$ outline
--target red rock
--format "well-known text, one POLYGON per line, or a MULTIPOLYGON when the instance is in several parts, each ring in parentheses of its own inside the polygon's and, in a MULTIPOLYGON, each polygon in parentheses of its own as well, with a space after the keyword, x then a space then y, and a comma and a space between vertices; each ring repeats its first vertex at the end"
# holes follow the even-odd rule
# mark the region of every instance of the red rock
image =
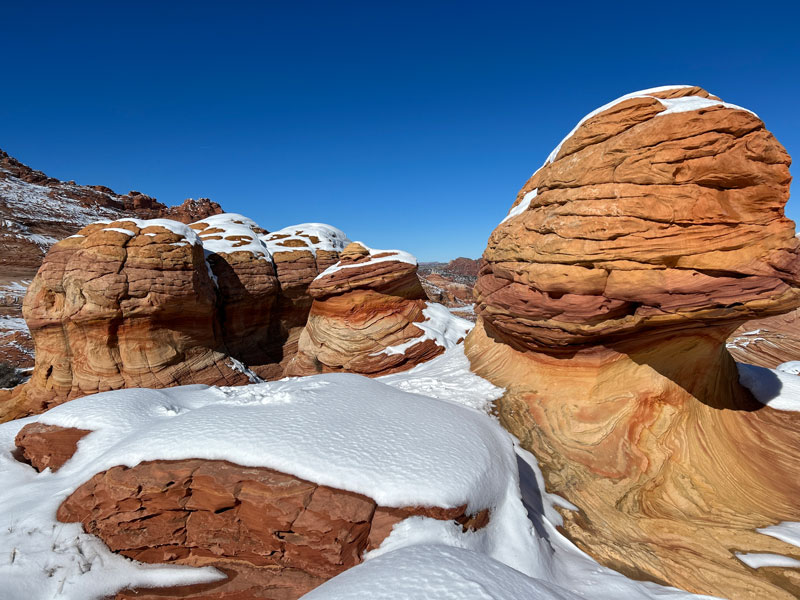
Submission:
POLYGON ((56 471, 73 456, 77 449, 78 441, 91 432, 87 430, 75 428, 67 428, 34 422, 27 424, 20 430, 15 439, 15 444, 22 455, 36 470, 40 472, 49 467, 52 471, 56 471))
POLYGON ((488 511, 467 517, 464 506, 451 509, 415 507, 397 508, 379 507, 367 496, 322 486, 267 468, 244 467, 223 461, 188 460, 144 462, 132 468, 115 467, 92 477, 60 505, 57 517, 63 522, 81 521, 85 530, 100 537, 113 551, 143 562, 203 566, 210 565, 222 569, 230 578, 220 583, 159 590, 122 591, 116 598, 167 596, 206 599, 296 598, 344 570, 361 562, 364 551, 380 544, 396 522, 413 515, 458 521, 464 528, 477 529, 488 523, 488 511))

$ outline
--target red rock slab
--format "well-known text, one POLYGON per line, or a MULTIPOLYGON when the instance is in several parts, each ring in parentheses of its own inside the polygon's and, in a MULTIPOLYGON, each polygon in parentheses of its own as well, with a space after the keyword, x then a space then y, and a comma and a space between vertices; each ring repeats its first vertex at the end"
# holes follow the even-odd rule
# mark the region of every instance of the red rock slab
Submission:
POLYGON ((87 532, 97 535, 115 552, 143 562, 220 567, 229 577, 224 582, 159 590, 121 591, 116 597, 182 597, 202 599, 296 598, 337 574, 361 562, 364 551, 379 546, 396 522, 414 515, 459 522, 466 530, 485 526, 489 517, 488 510, 468 516, 465 506, 453 508, 425 507, 386 508, 363 495, 316 484, 271 469, 238 466, 227 461, 189 460, 144 462, 132 468, 116 467, 93 476, 62 503, 57 514, 61 522, 81 522, 87 532))

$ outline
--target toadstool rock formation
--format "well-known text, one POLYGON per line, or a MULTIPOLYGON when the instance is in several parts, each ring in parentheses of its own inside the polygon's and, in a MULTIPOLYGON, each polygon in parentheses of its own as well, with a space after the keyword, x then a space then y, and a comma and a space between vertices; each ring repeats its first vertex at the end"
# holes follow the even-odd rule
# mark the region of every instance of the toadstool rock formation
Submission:
POLYGON ((784 567, 750 568, 738 553, 775 553, 800 558, 799 549, 754 530, 781 521, 800 521, 800 421, 794 413, 781 413, 758 404, 739 383, 735 364, 723 343, 743 321, 785 313, 800 305, 800 264, 793 223, 782 212, 789 195, 789 156, 755 114, 720 100, 698 87, 675 86, 632 93, 595 111, 582 120, 523 187, 509 213, 490 237, 475 290, 478 323, 465 345, 474 370, 509 391, 496 405, 502 422, 540 459, 549 489, 568 498, 579 510, 562 511, 566 535, 596 559, 630 576, 668 583, 688 590, 733 598, 793 598, 800 590, 800 572, 784 567))
POLYGON ((309 286, 308 293, 314 300, 304 329, 299 339, 298 352, 287 369, 288 375, 306 375, 315 373, 343 371, 372 375, 381 375, 409 368, 441 353, 445 348, 416 324, 426 320, 426 296, 417 277, 417 261, 411 254, 396 250, 377 250, 369 248, 358 242, 353 242, 342 251, 339 262, 322 272, 309 286))

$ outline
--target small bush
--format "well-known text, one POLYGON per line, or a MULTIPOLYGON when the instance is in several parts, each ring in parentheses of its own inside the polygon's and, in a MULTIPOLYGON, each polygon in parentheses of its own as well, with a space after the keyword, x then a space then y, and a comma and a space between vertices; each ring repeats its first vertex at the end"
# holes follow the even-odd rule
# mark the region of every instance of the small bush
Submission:
POLYGON ((10 388, 22 383, 23 379, 22 375, 18 371, 15 367, 8 363, 0 362, 0 388, 10 388))

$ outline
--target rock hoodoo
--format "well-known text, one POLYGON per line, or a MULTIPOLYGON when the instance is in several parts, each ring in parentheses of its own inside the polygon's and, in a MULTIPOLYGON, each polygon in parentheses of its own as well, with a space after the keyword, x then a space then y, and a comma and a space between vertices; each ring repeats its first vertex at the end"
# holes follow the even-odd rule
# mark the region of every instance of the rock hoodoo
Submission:
POLYGON ((299 339, 299 350, 286 372, 291 375, 303 375, 325 372, 345 371, 373 375, 387 374, 427 360, 441 353, 445 349, 415 323, 426 321, 426 296, 417 277, 417 261, 411 254, 396 250, 377 250, 369 248, 358 242, 353 242, 344 249, 338 262, 321 273, 308 287, 309 294, 314 300, 304 329, 299 339))
POLYGON ((754 530, 781 521, 799 521, 800 418, 760 406, 738 382, 736 366, 723 343, 743 321, 787 312, 800 304, 800 264, 793 223, 782 212, 789 195, 789 156, 755 114, 720 100, 698 87, 674 86, 630 94, 595 111, 582 120, 523 187, 509 213, 490 237, 475 290, 478 324, 467 340, 467 352, 475 371, 509 390, 498 403, 499 418, 541 460, 548 487, 574 503, 579 511, 563 511, 565 532, 581 547, 602 562, 632 576, 664 582, 693 591, 735 598, 792 598, 800 589, 796 570, 778 567, 750 569, 736 553, 775 553, 797 557, 797 549, 754 530))

